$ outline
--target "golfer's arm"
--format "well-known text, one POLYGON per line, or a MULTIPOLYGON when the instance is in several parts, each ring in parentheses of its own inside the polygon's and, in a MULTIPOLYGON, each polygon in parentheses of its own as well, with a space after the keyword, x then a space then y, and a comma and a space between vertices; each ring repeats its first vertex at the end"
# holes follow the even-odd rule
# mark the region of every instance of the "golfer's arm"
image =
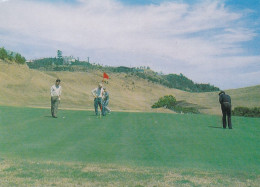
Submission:
POLYGON ((61 98, 62 88, 60 88, 59 96, 59 100, 61 98))
POLYGON ((91 92, 94 97, 96 98, 95 91, 96 90, 92 90, 91 92))
POLYGON ((51 86, 50 93, 52 97, 53 95, 53 88, 51 86))
POLYGON ((219 98, 219 103, 222 104, 222 97, 219 98))

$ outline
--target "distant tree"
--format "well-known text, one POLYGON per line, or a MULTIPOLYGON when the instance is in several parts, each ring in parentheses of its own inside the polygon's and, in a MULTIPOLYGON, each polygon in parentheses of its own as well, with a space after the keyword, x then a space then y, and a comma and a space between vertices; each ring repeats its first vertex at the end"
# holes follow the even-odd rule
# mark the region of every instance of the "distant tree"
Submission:
POLYGON ((15 57, 14 52, 11 52, 8 56, 8 58, 7 59, 11 61, 12 61, 16 60, 14 59, 15 57))
POLYGON ((14 56, 16 57, 14 58, 16 63, 20 64, 24 64, 26 61, 27 60, 18 53, 14 56))
POLYGON ((3 60, 8 58, 8 56, 7 52, 4 48, 3 46, 1 49, 0 47, 0 59, 2 59, 3 60))
POLYGON ((60 60, 62 57, 62 51, 61 50, 57 50, 57 56, 60 60))

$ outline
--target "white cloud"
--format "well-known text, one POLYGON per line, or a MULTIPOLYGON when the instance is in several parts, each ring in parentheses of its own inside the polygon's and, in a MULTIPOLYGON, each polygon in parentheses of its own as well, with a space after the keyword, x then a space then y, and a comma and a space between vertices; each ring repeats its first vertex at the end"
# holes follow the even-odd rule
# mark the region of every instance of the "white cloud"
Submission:
MULTIPOLYGON (((126 6, 114 0, 79 0, 80 4, 58 4, 21 0, 14 0, 0 5, 0 43, 23 52, 27 58, 31 58, 55 55, 57 49, 63 50, 65 54, 78 56, 82 58, 89 56, 93 60, 102 64, 115 65, 130 65, 134 66, 147 65, 158 71, 162 70, 167 73, 183 73, 196 81, 209 82, 225 88, 232 87, 233 83, 225 85, 221 83, 225 79, 218 76, 218 81, 215 81, 216 76, 227 69, 235 73, 235 67, 240 66, 247 67, 259 60, 259 56, 253 57, 247 56, 241 42, 251 41, 256 35, 255 31, 243 22, 243 13, 233 12, 217 1, 207 1, 203 3, 192 5, 181 3, 163 3, 159 5, 133 6, 126 6), (239 57, 245 53, 243 58, 239 57), (210 74, 207 72, 216 72, 210 74)), ((233 75, 241 76, 241 72, 233 75)), ((255 83, 259 84, 256 79, 255 83)))

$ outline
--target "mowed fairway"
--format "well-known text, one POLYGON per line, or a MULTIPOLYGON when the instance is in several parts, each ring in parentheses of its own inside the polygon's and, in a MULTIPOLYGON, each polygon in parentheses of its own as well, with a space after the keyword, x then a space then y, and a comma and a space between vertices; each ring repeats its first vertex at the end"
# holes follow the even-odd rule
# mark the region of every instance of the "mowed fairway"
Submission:
POLYGON ((0 184, 6 185, 31 186, 53 185, 62 186, 80 185, 85 186, 195 186, 217 186, 222 185, 239 186, 257 186, 260 182, 260 118, 252 118, 233 117, 233 130, 221 129, 221 118, 217 116, 204 115, 153 113, 136 113, 116 112, 100 119, 95 117, 93 111, 79 111, 59 110, 57 119, 51 118, 49 109, 42 109, 11 107, 0 107, 0 184))

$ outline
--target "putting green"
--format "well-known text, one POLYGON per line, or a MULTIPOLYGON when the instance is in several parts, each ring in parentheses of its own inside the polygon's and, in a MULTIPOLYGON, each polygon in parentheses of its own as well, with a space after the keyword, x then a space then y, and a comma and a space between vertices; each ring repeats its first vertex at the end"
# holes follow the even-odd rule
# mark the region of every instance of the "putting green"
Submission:
POLYGON ((160 166, 190 168, 217 169, 225 169, 251 171, 259 172, 260 138, 260 118, 243 118, 239 117, 233 118, 234 130, 224 129, 221 128, 220 117, 216 116, 198 115, 187 115, 144 113, 114 113, 101 119, 97 119, 91 111, 75 111, 59 110, 59 119, 54 119, 50 117, 49 110, 43 109, 1 107, 0 142, 1 156, 15 157, 29 159, 74 161, 115 163, 130 164, 146 166, 160 166))
POLYGON ((202 171, 213 171, 221 173, 227 173, 235 176, 239 173, 244 173, 253 174, 259 176, 260 170, 260 118, 253 118, 233 117, 232 120, 234 129, 230 130, 221 128, 221 118, 218 116, 185 114, 145 113, 133 113, 115 112, 107 116, 100 119, 94 116, 94 112, 88 111, 79 111, 59 110, 57 119, 51 118, 49 110, 45 109, 22 108, 16 107, 0 107, 0 158, 3 160, 10 160, 40 162, 62 162, 67 163, 76 162, 88 164, 108 164, 133 167, 144 167, 202 171))

